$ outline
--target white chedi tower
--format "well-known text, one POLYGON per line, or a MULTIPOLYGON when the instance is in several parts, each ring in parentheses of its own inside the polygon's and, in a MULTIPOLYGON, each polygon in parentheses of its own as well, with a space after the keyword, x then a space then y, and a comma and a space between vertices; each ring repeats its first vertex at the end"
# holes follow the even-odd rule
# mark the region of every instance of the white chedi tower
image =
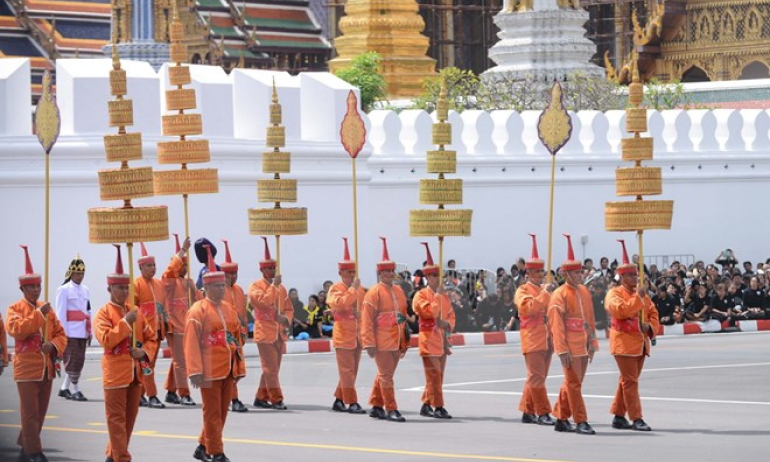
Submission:
POLYGON ((586 76, 602 77, 605 70, 589 62, 596 50, 595 46, 585 35, 584 25, 589 18, 588 12, 580 8, 578 0, 507 0, 505 8, 493 19, 502 32, 497 33, 500 39, 489 51, 489 58, 498 65, 481 74, 484 80, 491 81, 512 77, 517 80, 523 80, 528 77, 537 81, 551 82, 555 80, 564 81, 569 74, 578 72, 586 76))

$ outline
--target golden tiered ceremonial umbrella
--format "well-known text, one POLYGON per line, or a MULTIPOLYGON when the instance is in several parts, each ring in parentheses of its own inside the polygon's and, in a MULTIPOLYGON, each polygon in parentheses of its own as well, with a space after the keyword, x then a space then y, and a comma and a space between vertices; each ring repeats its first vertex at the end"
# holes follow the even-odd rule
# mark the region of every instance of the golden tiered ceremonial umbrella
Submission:
MULTIPOLYGON (((118 169, 102 170, 98 172, 101 200, 123 200, 123 206, 111 208, 93 208, 88 210, 89 234, 89 242, 112 244, 125 242, 128 250, 129 277, 132 282, 129 286, 129 305, 134 303, 133 282, 133 242, 159 241, 168 239, 168 210, 166 206, 133 207, 131 199, 153 196, 153 172, 151 167, 128 167, 128 161, 142 159, 142 146, 141 133, 126 133, 126 126, 133 126, 133 111, 132 100, 124 98, 127 93, 127 73, 121 67, 117 51, 117 41, 113 39, 112 52, 113 68, 110 72, 110 82, 111 94, 116 98, 108 102, 109 118, 109 126, 118 128, 118 134, 103 136, 107 161, 122 163, 118 169)), ((133 335, 134 348, 137 336, 133 335)))

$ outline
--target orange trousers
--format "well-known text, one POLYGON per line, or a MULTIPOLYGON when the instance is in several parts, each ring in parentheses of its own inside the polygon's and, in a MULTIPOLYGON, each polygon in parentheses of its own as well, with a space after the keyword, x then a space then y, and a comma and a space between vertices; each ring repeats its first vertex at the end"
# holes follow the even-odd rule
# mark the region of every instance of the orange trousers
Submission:
POLYGON ((632 421, 642 418, 642 411, 639 390, 639 378, 641 374, 645 360, 645 355, 635 356, 622 356, 616 355, 615 359, 620 373, 619 382, 614 400, 611 406, 610 412, 614 415, 623 416, 627 414, 632 421))
POLYGON ((47 378, 47 369, 45 372, 46 377, 42 381, 24 382, 17 382, 17 386, 20 400, 21 430, 17 440, 17 445, 21 446, 27 455, 37 454, 42 452, 42 445, 40 436, 49 404, 52 385, 52 381, 47 378))
POLYGON ((587 410, 582 395, 582 383, 587 369, 588 361, 588 356, 577 357, 572 357, 570 368, 563 368, 563 372, 565 376, 554 409, 554 414, 558 419, 565 420, 572 417, 576 423, 587 422, 587 410))
POLYGON ((142 383, 144 390, 148 397, 157 396, 157 388, 155 382, 155 373, 154 375, 155 367, 160 348, 158 348, 153 355, 149 358, 149 362, 150 368, 153 372, 152 374, 148 375, 142 375, 142 383))
POLYGON ((167 342, 171 351, 172 359, 169 369, 168 375, 165 384, 165 389, 170 392, 175 392, 182 396, 189 396, 190 392, 187 378, 187 374, 184 356, 184 334, 174 333, 167 333, 167 342))
POLYGON ((356 381, 362 352, 362 348, 359 346, 353 349, 336 348, 335 351, 339 377, 338 383, 334 394, 335 398, 340 400, 347 404, 358 403, 356 387, 356 381))
POLYGON ((139 409, 139 404, 143 391, 142 384, 136 379, 127 388, 109 389, 104 389, 104 398, 109 439, 105 454, 116 462, 130 462, 132 458, 128 450, 130 439, 139 409))
POLYGON ((284 345, 282 340, 278 340, 272 343, 257 343, 262 370, 256 397, 259 401, 268 401, 274 404, 284 400, 281 388, 279 377, 284 345))
POLYGON ((229 407, 229 403, 233 392, 232 390, 235 384, 232 376, 229 376, 224 379, 204 383, 201 389, 203 420, 203 428, 198 440, 200 444, 206 448, 206 452, 212 455, 220 454, 224 453, 223 438, 223 431, 229 407))
POLYGON ((439 356, 423 356, 422 359, 426 381, 426 386, 421 398, 422 402, 433 407, 444 407, 443 392, 443 381, 447 358, 446 354, 439 356))
POLYGON ((374 358, 377 368, 377 374, 374 381, 369 400, 370 404, 375 407, 384 407, 387 412, 399 409, 395 398, 394 383, 394 375, 402 353, 398 350, 394 351, 381 351, 377 350, 374 358))
POLYGON ((551 413, 551 408, 545 384, 553 354, 551 350, 545 350, 541 351, 531 352, 524 355, 527 372, 527 378, 519 405, 519 410, 525 413, 539 416, 551 413))

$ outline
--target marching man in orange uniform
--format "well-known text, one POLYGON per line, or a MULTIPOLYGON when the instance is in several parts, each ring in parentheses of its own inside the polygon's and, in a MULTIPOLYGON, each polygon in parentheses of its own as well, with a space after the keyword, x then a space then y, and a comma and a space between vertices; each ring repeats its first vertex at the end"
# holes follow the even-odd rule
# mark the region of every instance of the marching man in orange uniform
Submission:
POLYGON ((451 416, 444 407, 443 392, 443 381, 447 358, 450 353, 449 336, 455 325, 455 314, 450 301, 444 288, 440 283, 439 266, 434 264, 427 242, 423 242, 427 253, 426 264, 422 271, 427 280, 428 286, 420 290, 414 297, 412 306, 414 312, 419 318, 419 348, 422 359, 426 380, 426 386, 422 398, 423 403, 419 415, 441 419, 451 419, 451 416))
POLYGON ((178 234, 174 234, 176 242, 176 252, 161 279, 164 285, 168 322, 168 327, 166 335, 168 345, 171 351, 172 358, 165 386, 167 394, 164 400, 168 403, 194 406, 195 402, 191 399, 187 379, 187 372, 185 367, 184 342, 185 318, 191 303, 202 298, 202 294, 196 289, 193 281, 188 276, 188 270, 186 260, 186 255, 190 247, 190 238, 186 238, 181 247, 179 243, 178 234))
MULTIPOLYGON (((225 262, 220 266, 225 275, 225 291, 224 300, 232 306, 235 310, 239 320, 241 328, 239 338, 239 353, 241 358, 245 358, 243 351, 243 346, 248 336, 248 320, 246 304, 246 297, 242 288, 237 284, 238 276, 238 264, 232 262, 228 240, 222 240, 225 246, 225 262)), ((239 400, 237 385, 233 384, 233 393, 231 399, 231 410, 235 412, 247 412, 248 408, 239 400)))
POLYGON ((251 284, 248 293, 250 303, 254 310, 254 340, 257 344, 262 368, 262 372, 254 404, 257 408, 271 408, 279 410, 286 410, 279 379, 280 368, 282 357, 285 351, 285 343, 288 337, 288 329, 292 324, 294 313, 293 307, 286 290, 282 283, 281 275, 276 273, 276 261, 271 258, 268 245, 267 238, 263 237, 264 243, 264 260, 259 263, 263 278, 251 284))
POLYGON ((43 454, 40 436, 49 403, 53 379, 56 375, 55 364, 55 356, 61 356, 65 350, 67 341, 65 332, 49 302, 39 301, 42 279, 40 275, 34 273, 26 246, 21 246, 25 251, 26 269, 25 274, 19 277, 20 289, 24 297, 8 308, 6 326, 7 332, 15 339, 14 356, 14 379, 17 383, 20 401, 21 429, 17 442, 22 448, 19 460, 34 462, 48 462, 48 458, 43 454))
POLYGON ((592 435, 596 433, 588 423, 587 411, 582 395, 582 383, 588 366, 599 347, 595 331, 595 323, 591 293, 582 283, 582 264, 575 259, 570 236, 566 235, 568 246, 567 260, 560 266, 565 274, 566 283, 554 291, 550 300, 547 317, 555 352, 559 357, 565 377, 553 410, 557 420, 555 427, 556 432, 574 432, 592 435), (569 421, 572 416, 577 425, 573 426, 569 421))
POLYGON ((621 279, 621 285, 610 290, 605 297, 605 307, 611 318, 610 343, 610 352, 615 358, 620 374, 618 387, 610 411, 614 416, 611 427, 618 429, 632 429, 638 431, 652 431, 642 418, 642 411, 639 393, 639 380, 646 357, 651 354, 651 342, 659 328, 658 312, 643 285, 638 284, 638 269, 636 265, 629 263, 624 240, 619 240, 622 246, 622 265, 617 268, 617 273, 621 279), (633 423, 626 420, 626 413, 633 423))
POLYGON ((407 303, 405 295, 400 286, 393 284, 395 273, 395 262, 390 261, 385 238, 380 237, 383 244, 382 262, 377 263, 378 283, 368 290, 364 299, 361 318, 361 339, 363 347, 369 356, 375 360, 377 371, 369 401, 372 406, 369 415, 374 418, 399 422, 405 422, 405 418, 400 414, 395 397, 394 376, 399 361, 406 353, 408 346, 405 331, 406 327, 407 303))
POLYGON ((347 238, 343 238, 344 244, 344 250, 343 261, 338 263, 338 271, 342 280, 330 286, 327 297, 327 304, 330 308, 334 319, 333 339, 339 375, 339 381, 334 394, 335 400, 331 409, 340 412, 349 412, 353 414, 363 414, 367 412, 359 405, 355 386, 362 350, 360 339, 359 326, 360 311, 366 291, 360 286, 360 281, 356 276, 356 262, 350 260, 350 256, 347 238))
POLYGON ((226 273, 217 270, 209 245, 205 245, 208 256, 208 271, 202 277, 206 298, 195 303, 191 308, 187 316, 184 347, 190 381, 195 388, 200 388, 202 398, 203 428, 198 440, 199 444, 192 456, 196 459, 208 462, 230 462, 224 453, 223 440, 223 431, 235 383, 245 375, 245 364, 241 352, 241 323, 235 310, 225 299, 226 273))
POLYGON ((144 370, 139 360, 148 367, 149 361, 157 351, 158 345, 155 327, 146 320, 142 313, 128 304, 130 277, 124 273, 120 250, 120 246, 116 245, 118 251, 115 273, 107 277, 108 290, 110 294, 110 301, 99 310, 94 321, 96 340, 105 348, 102 359, 104 398, 109 439, 106 451, 106 462, 128 462, 132 460, 128 448, 143 391, 142 374, 152 374, 152 369, 144 370))
POLYGON ((546 324, 546 315, 550 298, 554 288, 553 284, 542 285, 545 273, 543 260, 539 259, 535 234, 530 234, 532 241, 532 258, 525 262, 527 281, 517 289, 514 300, 520 317, 520 325, 521 347, 527 370, 527 379, 519 405, 523 423, 536 423, 542 425, 554 425, 555 421, 550 417, 551 408, 546 388, 546 380, 553 352, 553 347, 546 324))
MULTIPOLYGON (((147 324, 156 333, 158 344, 165 336, 165 292, 162 282, 154 277, 157 271, 155 257, 149 255, 144 243, 140 243, 141 249, 141 256, 137 261, 142 276, 134 279, 134 302, 138 307, 147 324)), ((157 398, 157 388, 155 382, 155 373, 141 376, 147 398, 143 395, 140 401, 140 406, 154 408, 165 408, 164 404, 157 398)), ((149 358, 149 368, 154 371, 156 362, 160 348, 156 348, 149 358)))

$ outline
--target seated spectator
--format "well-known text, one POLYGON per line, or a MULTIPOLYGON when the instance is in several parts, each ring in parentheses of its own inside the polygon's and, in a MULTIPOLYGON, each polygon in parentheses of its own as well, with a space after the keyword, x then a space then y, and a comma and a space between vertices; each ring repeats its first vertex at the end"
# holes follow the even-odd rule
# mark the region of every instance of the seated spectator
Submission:
POLYGON ((487 332, 497 330, 498 326, 500 326, 502 321, 502 304, 500 299, 497 294, 492 294, 479 302, 476 310, 478 322, 480 325, 481 330, 487 332))
MULTIPOLYGON (((668 287, 662 284, 657 288, 657 292, 652 298, 653 303, 654 303, 659 314, 659 322, 663 325, 672 325, 681 322, 681 308, 679 298, 670 293, 668 287)), ((673 289, 673 285, 669 286, 673 289)))
POLYGON ((323 310, 319 303, 319 297, 316 295, 310 295, 308 299, 308 305, 303 308, 307 317, 307 327, 306 332, 310 338, 317 339, 322 337, 323 310))
POLYGON ((684 300, 687 307, 685 312, 686 320, 691 321, 705 322, 711 319, 709 301, 707 297, 706 285, 702 285, 696 280, 694 280, 686 291, 684 300))
POLYGON ((324 311, 328 309, 326 302, 326 290, 320 290, 317 294, 317 298, 316 302, 323 312, 324 311))
POLYGON ((462 292, 457 289, 453 289, 445 286, 447 290, 447 294, 452 304, 452 307, 455 313, 456 321, 455 332, 474 332, 478 331, 475 319, 474 314, 466 297, 463 297, 462 292))
POLYGON ((594 314, 596 331, 604 331, 606 337, 608 334, 608 315, 604 306, 604 299, 607 293, 606 288, 602 280, 597 279, 589 283, 587 287, 591 293, 593 305, 592 307, 594 314))
POLYGON ((744 317, 747 319, 768 319, 767 306, 767 296, 765 290, 759 287, 759 281, 757 277, 752 277, 750 280, 750 287, 743 292, 743 297, 744 317))
POLYGON ((711 311, 711 317, 721 323, 729 319, 730 315, 730 310, 733 306, 731 297, 729 297, 723 283, 718 283, 716 286, 715 293, 711 298, 709 304, 711 311))
POLYGON ((743 277, 748 276, 750 277, 755 275, 755 274, 752 268, 752 263, 749 261, 744 261, 743 266, 744 271, 743 272, 743 277))
POLYGON ((322 316, 322 336, 325 337, 331 338, 333 333, 334 320, 331 309, 329 307, 323 311, 322 316))
MULTIPOLYGON (((295 317, 302 314, 300 312, 302 311, 303 305, 300 299, 299 300, 298 292, 296 288, 291 288, 288 293, 288 296, 292 304, 295 313, 295 317)), ((304 321, 307 319, 301 319, 304 321)))
POLYGON ((514 302, 514 292, 509 288, 504 288, 501 290, 502 296, 502 314, 501 321, 505 321, 503 325, 499 326, 499 330, 518 331, 519 327, 518 310, 514 302))

